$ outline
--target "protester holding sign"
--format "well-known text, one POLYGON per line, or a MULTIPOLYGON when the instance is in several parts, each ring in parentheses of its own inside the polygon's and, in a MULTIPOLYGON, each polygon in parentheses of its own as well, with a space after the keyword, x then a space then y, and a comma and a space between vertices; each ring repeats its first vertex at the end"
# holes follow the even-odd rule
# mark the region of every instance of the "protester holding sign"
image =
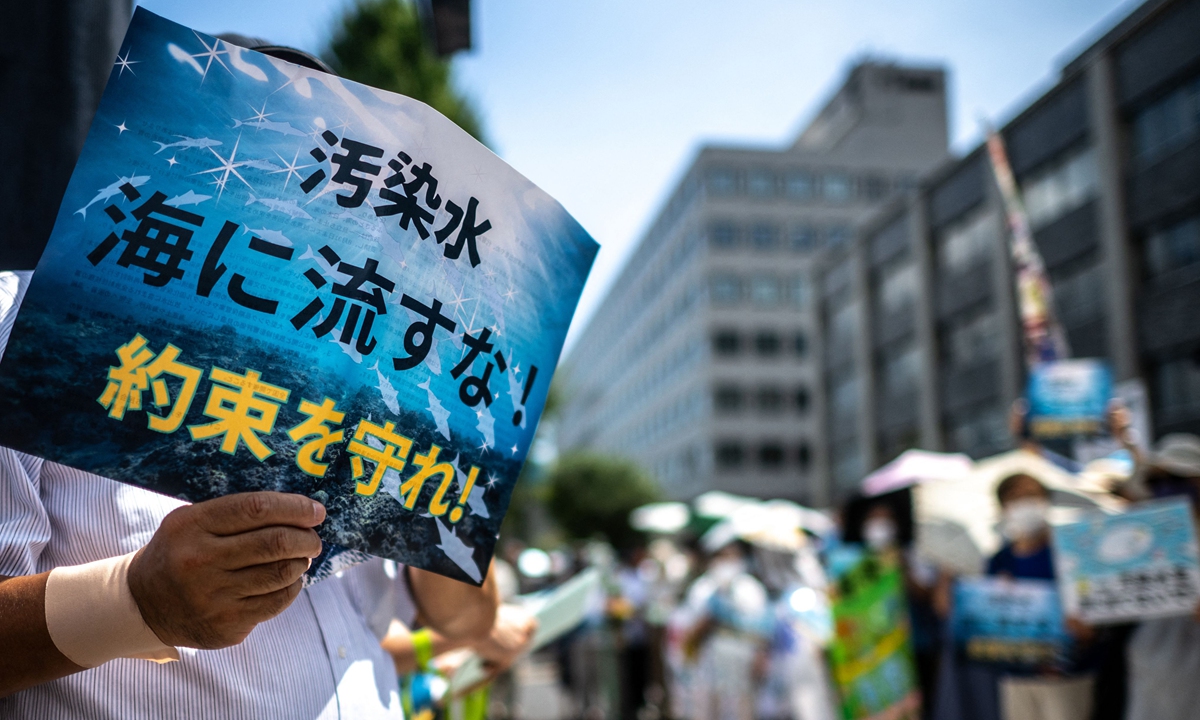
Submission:
POLYGON ((6 717, 402 717, 393 664, 380 643, 393 619, 430 628, 452 642, 489 646, 499 599, 490 556, 548 391, 550 376, 597 246, 562 207, 445 118, 417 101, 342 80, 311 55, 275 47, 269 57, 137 9, 36 273, 0 273, 0 647, 0 713, 6 717))
MULTIPOLYGON (((1136 629, 1128 647, 1129 695, 1128 720, 1200 720, 1200 606, 1193 615, 1144 620, 1136 629)), ((1146 481, 1155 497, 1184 497, 1190 500, 1194 522, 1200 523, 1200 437, 1187 434, 1172 434, 1162 438, 1149 459, 1146 481)))
MULTIPOLYGON (((996 492, 1002 511, 1002 530, 1007 542, 988 562, 987 575, 1018 579, 1055 580, 1055 571, 1050 539, 1048 516, 1050 493, 1038 480, 1028 475, 1019 474, 1007 477, 998 484, 996 492)), ((1044 720, 1087 720, 1092 712, 1093 677, 1089 674, 1060 675, 1056 674, 1008 675, 1000 680, 1000 705, 1004 720, 1028 720, 1035 717, 1044 720)), ((1068 620, 1067 627, 1077 641, 1090 640, 1090 633, 1086 627, 1068 620)))

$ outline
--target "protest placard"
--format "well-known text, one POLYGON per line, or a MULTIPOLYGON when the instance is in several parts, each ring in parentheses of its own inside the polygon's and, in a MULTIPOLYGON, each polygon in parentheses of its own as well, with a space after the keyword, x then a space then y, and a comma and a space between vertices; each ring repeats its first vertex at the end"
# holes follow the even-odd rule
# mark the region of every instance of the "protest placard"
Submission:
POLYGON ((1057 588, 1052 581, 998 578, 962 578, 955 581, 952 623, 953 638, 961 653, 969 660, 1025 669, 1063 667, 1069 659, 1070 638, 1066 631, 1057 588))
POLYGON ((477 584, 483 579, 516 478, 530 446, 567 329, 598 246, 561 206, 447 119, 420 102, 281 61, 188 29, 138 8, 58 213, 52 236, 26 293, 0 368, 0 439, 13 449, 193 502, 250 489, 298 492, 325 503, 329 519, 318 529, 331 554, 382 556, 477 584))
POLYGON ((909 624, 901 571, 898 564, 871 554, 866 554, 836 580, 836 591, 832 605, 835 633, 829 649, 832 670, 842 701, 842 717, 846 720, 919 718, 921 701, 911 646, 909 624))
POLYGON ((1092 359, 1074 359, 1042 363, 1031 368, 1027 394, 1029 405, 1029 429, 1034 438, 1055 438, 1096 435, 1106 432, 1105 421, 1108 404, 1113 395, 1112 373, 1103 361, 1092 359))
POLYGON ((1200 602, 1200 564, 1195 527, 1189 502, 1184 498, 1144 503, 1121 515, 1091 514, 1079 522, 1053 527, 1053 542, 1060 590, 1066 613, 1092 623, 1112 623, 1192 613, 1200 602))

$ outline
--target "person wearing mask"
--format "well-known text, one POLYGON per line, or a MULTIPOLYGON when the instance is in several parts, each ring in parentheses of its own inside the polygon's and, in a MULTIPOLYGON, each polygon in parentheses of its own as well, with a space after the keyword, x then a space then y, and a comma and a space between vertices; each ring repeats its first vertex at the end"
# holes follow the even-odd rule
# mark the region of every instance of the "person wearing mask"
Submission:
MULTIPOLYGON (((1146 620, 1140 623, 1134 631, 1127 649, 1127 659, 1129 683, 1128 720, 1200 720, 1200 606, 1193 615, 1146 620)), ((1200 526, 1200 437, 1189 434, 1171 434, 1162 438, 1146 463, 1146 485, 1155 498, 1184 497, 1190 501, 1194 518, 1200 526)))
POLYGON ((692 688, 695 694, 690 705, 693 711, 692 720, 751 720, 754 716, 757 685, 766 663, 768 644, 773 632, 771 608, 765 586, 750 572, 748 545, 736 540, 717 549, 709 563, 707 571, 692 584, 685 601, 692 619, 689 635, 684 642, 686 655, 695 659, 696 671, 692 688))
POLYGON ((908 488, 879 496, 855 499, 847 508, 847 531, 844 539, 848 542, 860 542, 871 552, 892 558, 901 565, 910 620, 911 638, 918 679, 924 701, 925 717, 931 716, 936 689, 942 633, 934 602, 940 576, 938 568, 918 555, 915 545, 915 533, 912 512, 912 490, 908 488))
MULTIPOLYGON (((988 562, 987 575, 1007 578, 1054 581, 1056 576, 1049 527, 1050 493, 1041 482, 1029 475, 1017 474, 1003 479, 995 491, 1001 507, 1001 530, 1006 542, 988 562)), ((1092 714, 1094 677, 1081 663, 1065 671, 1048 670, 1025 675, 1009 674, 1001 677, 999 683, 1000 712, 1004 720, 1087 720, 1092 714)), ((1090 629, 1068 617, 1067 629, 1082 648, 1092 639, 1090 629)))

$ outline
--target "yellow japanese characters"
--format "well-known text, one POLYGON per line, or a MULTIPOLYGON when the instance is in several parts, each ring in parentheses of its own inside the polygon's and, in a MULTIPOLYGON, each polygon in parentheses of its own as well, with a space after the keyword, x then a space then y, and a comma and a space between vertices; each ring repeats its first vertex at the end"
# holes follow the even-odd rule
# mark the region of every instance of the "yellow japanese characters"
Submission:
MULTIPOLYGON (((204 372, 178 361, 180 350, 170 343, 157 355, 140 333, 116 350, 120 365, 109 368, 107 384, 98 400, 112 419, 123 420, 127 412, 142 410, 143 393, 150 390, 154 406, 166 414, 146 413, 149 429, 168 434, 180 429, 194 401, 204 372), (173 400, 165 375, 180 380, 173 400)), ((211 385, 202 413, 213 422, 186 426, 194 441, 220 438, 220 451, 234 456, 242 445, 261 463, 276 453, 262 438, 272 435, 281 407, 290 400, 291 390, 262 381, 260 372, 247 368, 243 374, 212 366, 208 374, 211 385)), ((358 496, 375 496, 387 471, 404 472, 414 448, 414 441, 396 431, 395 423, 387 420, 381 425, 361 419, 346 447, 358 496)), ((427 480, 438 482, 427 509, 435 517, 447 516, 451 523, 460 521, 481 469, 471 466, 455 500, 446 498, 460 473, 452 463, 438 459, 443 449, 434 443, 425 454, 418 452, 412 459, 414 472, 399 484, 398 499, 407 510, 415 510, 427 480)), ((328 471, 327 449, 345 442, 344 413, 336 409, 336 400, 326 397, 319 403, 301 399, 296 411, 307 418, 285 432, 288 438, 296 444, 295 463, 305 474, 323 478, 328 471)))

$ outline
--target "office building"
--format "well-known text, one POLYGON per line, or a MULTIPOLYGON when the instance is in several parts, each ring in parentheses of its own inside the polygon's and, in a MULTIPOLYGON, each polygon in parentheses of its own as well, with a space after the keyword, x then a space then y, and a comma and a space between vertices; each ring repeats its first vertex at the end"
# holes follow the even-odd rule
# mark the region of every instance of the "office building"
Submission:
POLYGON ((710 489, 822 502, 825 436, 818 324, 814 269, 823 253, 851 244, 855 227, 887 201, 915 188, 917 179, 947 159, 945 76, 943 70, 867 62, 853 68, 842 86, 788 148, 704 146, 685 172, 559 371, 566 399, 557 431, 561 450, 585 449, 633 458, 654 475, 668 496, 685 499, 710 489))
MULTIPOLYGON (((1200 432, 1200 106, 1200 0, 1150 0, 1064 66, 1056 84, 1001 128, 1074 357, 1104 357, 1125 387, 1146 388, 1154 436, 1176 431, 1200 432)), ((1012 447, 1007 418, 1012 401, 1023 393, 1025 379, 1007 231, 1001 201, 985 149, 980 147, 925 176, 915 191, 891 200, 870 218, 851 242, 829 251, 823 266, 818 317, 827 339, 820 370, 827 400, 825 422, 831 498, 845 497, 868 472, 910 447, 966 452, 978 458, 1012 447)))

